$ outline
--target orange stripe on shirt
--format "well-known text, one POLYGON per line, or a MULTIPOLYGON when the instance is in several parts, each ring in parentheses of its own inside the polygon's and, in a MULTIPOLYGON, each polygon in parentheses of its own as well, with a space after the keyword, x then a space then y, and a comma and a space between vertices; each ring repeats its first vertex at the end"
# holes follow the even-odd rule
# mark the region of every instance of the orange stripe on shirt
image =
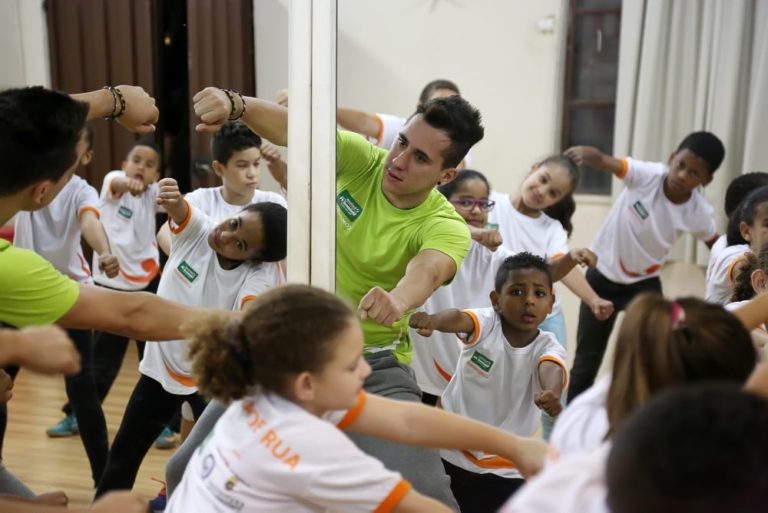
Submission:
POLYGON ((183 221, 179 225, 174 228, 173 224, 169 222, 169 226, 170 230, 173 234, 178 234, 182 232, 188 224, 192 214, 192 207, 185 199, 184 202, 187 207, 187 213, 183 221))
POLYGON ((568 383, 568 374, 565 363, 558 359, 554 357, 550 356, 545 356, 540 359, 538 363, 537 368, 543 363, 548 361, 556 364, 560 366, 563 373, 563 384, 562 386, 564 390, 568 383))
POLYGON ((735 267, 741 262, 746 260, 746 254, 743 254, 736 258, 735 258, 728 268, 727 273, 727 277, 729 282, 733 282, 735 267))
POLYGON ((356 405, 348 411, 342 419, 336 426, 341 430, 345 429, 348 427, 356 420, 363 409, 366 401, 366 395, 364 391, 361 391, 358 396, 358 401, 356 405))
POLYGON ((626 159, 621 159, 621 165, 622 167, 620 173, 616 176, 620 179, 624 179, 626 175, 628 172, 629 166, 629 162, 628 158, 624 158, 626 159))
POLYGON ((435 359, 433 359, 433 362, 435 367, 437 371, 445 380, 449 382, 452 378, 452 375, 443 369, 435 359))
POLYGON ((240 310, 244 309, 245 305, 249 302, 253 300, 258 296, 254 295, 246 295, 241 299, 240 304, 240 310))
POLYGON ((467 451, 462 451, 462 454, 472 463, 480 468, 489 469, 513 469, 518 467, 510 460, 499 456, 495 456, 487 458, 478 459, 474 455, 467 451))
POLYGON ((478 339, 480 335, 480 328, 479 321, 476 316, 473 312, 466 310, 461 311, 468 315, 471 319, 473 323, 473 329, 472 336, 468 339, 457 334, 457 336, 464 344, 469 345, 474 344, 478 339))
POLYGON ((135 283, 150 283, 157 275, 160 272, 160 268, 157 262, 153 259, 145 259, 141 264, 142 269, 146 271, 149 274, 142 276, 135 276, 125 273, 122 269, 119 271, 121 276, 127 281, 135 283))
POLYGON ((375 509, 373 513, 388 513, 394 510, 394 509, 402 500, 408 492, 412 489, 412 485, 407 480, 400 480, 397 484, 379 506, 375 509))
POLYGON ((377 141, 377 145, 381 145, 384 129, 384 123, 382 118, 377 114, 375 114, 375 117, 377 122, 379 126, 378 133, 376 137, 377 141))
POLYGON ((78 212, 78 218, 80 218, 85 212, 90 211, 94 212, 97 217, 97 219, 100 219, 100 212, 98 208, 91 206, 83 206, 78 212))
POLYGON ((197 385, 196 380, 192 378, 180 375, 176 373, 164 362, 165 369, 171 378, 175 381, 185 386, 190 387, 196 387, 197 385))

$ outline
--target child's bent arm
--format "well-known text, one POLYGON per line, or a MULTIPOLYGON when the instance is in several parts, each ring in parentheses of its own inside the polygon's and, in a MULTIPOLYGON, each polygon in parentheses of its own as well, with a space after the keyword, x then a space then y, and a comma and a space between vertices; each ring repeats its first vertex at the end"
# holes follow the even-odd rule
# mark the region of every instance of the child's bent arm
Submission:
POLYGON ((425 406, 414 402, 392 400, 368 393, 365 405, 356 420, 349 426, 348 430, 407 444, 436 448, 464 450, 478 450, 501 456, 514 462, 524 477, 529 477, 539 471, 543 465, 547 450, 547 444, 540 440, 522 438, 489 425, 439 409, 425 406))
POLYGON ((449 507, 434 499, 423 495, 412 488, 392 510, 393 513, 449 513, 452 511, 449 507))
POLYGON ((552 361, 545 360, 538 365, 538 375, 542 390, 549 390, 553 392, 559 397, 565 383, 565 369, 558 364, 552 361))
POLYGON ((613 303, 598 296, 585 277, 578 269, 572 269, 561 281, 588 306, 598 320, 605 320, 613 314, 614 310, 613 303))
POLYGON ((746 328, 751 331, 753 329, 768 321, 768 294, 762 294, 757 296, 753 299, 733 312, 746 328))
POLYGON ((82 235, 90 247, 98 254, 110 253, 110 244, 105 230, 96 213, 91 210, 86 210, 81 213, 79 218, 82 235))
POLYGON ((337 108, 337 123, 343 128, 371 138, 378 139, 381 126, 380 122, 375 114, 348 108, 337 108))
POLYGON ((603 154, 599 149, 588 146, 575 146, 567 149, 564 153, 567 157, 571 158, 577 165, 582 166, 586 165, 602 171, 610 172, 616 176, 621 177, 624 171, 624 164, 621 160, 611 156, 603 154))
POLYGON ((432 323, 435 330, 446 333, 458 333, 470 335, 475 331, 475 325, 471 316, 463 311, 456 309, 447 309, 432 315, 432 323))
POLYGON ((574 268, 576 265, 576 261, 571 257, 570 252, 557 259, 550 261, 548 265, 552 279, 555 282, 563 280, 574 268))
POLYGON ((171 246, 171 236, 169 224, 164 222, 156 235, 156 240, 160 249, 164 252, 166 256, 170 256, 171 246))

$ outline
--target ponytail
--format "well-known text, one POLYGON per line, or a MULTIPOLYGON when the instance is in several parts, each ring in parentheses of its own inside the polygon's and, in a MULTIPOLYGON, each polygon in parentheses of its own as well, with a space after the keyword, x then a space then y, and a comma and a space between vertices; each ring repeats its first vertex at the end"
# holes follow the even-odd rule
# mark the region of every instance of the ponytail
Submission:
POLYGON ((544 213, 548 216, 560 222, 563 228, 567 233, 568 238, 570 238, 574 228, 571 220, 576 210, 576 204, 572 193, 569 193, 560 200, 559 202, 544 209, 544 213))
POLYGON ((756 294, 753 288, 751 279, 752 273, 760 267, 758 258, 753 252, 748 252, 744 255, 745 263, 740 266, 733 278, 731 302, 735 302, 746 301, 753 298, 756 294))

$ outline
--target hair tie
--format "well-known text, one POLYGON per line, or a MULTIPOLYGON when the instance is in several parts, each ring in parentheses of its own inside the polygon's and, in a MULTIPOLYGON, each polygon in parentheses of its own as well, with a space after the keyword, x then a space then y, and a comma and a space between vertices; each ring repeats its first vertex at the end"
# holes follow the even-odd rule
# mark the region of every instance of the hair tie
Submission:
POLYGON ((243 339, 239 330, 241 324, 237 321, 231 321, 227 327, 227 342, 231 353, 235 360, 244 368, 249 368, 250 360, 243 346, 243 339))
POLYGON ((685 320, 685 312, 678 302, 675 301, 671 303, 671 313, 670 318, 672 329, 675 330, 681 327, 685 320))

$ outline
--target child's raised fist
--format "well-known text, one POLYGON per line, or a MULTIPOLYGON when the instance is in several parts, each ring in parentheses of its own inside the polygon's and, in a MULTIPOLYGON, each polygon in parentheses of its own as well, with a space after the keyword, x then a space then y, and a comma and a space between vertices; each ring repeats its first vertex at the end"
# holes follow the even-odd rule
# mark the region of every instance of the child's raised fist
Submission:
POLYGON ((415 312, 409 319, 409 327, 416 329, 418 334, 425 337, 430 337, 434 330, 431 315, 424 312, 415 312))
POLYGON ((560 403, 560 399, 555 393, 550 390, 543 390, 534 394, 534 401, 535 405, 553 417, 558 415, 562 410, 562 404, 560 403))

